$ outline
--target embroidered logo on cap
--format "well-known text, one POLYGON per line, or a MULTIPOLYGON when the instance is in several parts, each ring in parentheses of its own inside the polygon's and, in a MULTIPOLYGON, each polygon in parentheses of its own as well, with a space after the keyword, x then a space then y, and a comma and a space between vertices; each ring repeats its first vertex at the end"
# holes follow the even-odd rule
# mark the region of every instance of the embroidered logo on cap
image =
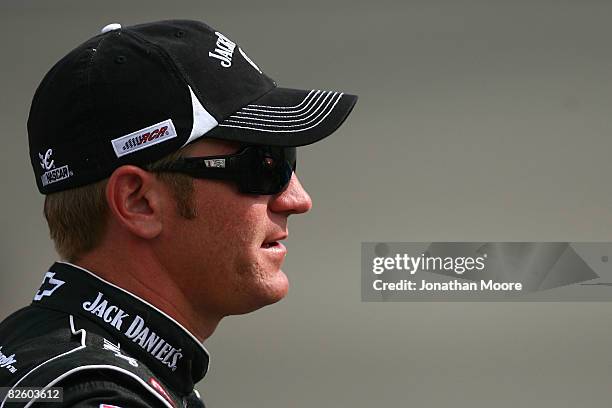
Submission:
MULTIPOLYGON (((234 52, 236 47, 236 43, 235 43, 225 36, 219 32, 215 32, 218 38, 216 42, 214 52, 209 52, 209 57, 211 57, 220 60, 220 65, 225 68, 228 68, 232 66, 232 60, 234 52)), ((239 46, 238 48, 239 52, 248 63, 261 74, 263 74, 261 70, 246 54, 239 46)))
POLYGON ((216 47, 213 52, 209 52, 209 56, 213 58, 219 59, 222 67, 227 68, 231 67, 232 63, 232 58, 236 45, 236 44, 219 32, 215 32, 218 38, 216 42, 216 47))
POLYGON ((114 150, 117 157, 121 157, 168 140, 177 137, 177 134, 171 119, 161 122, 113 140, 111 142, 114 150))
POLYGON ((42 169, 46 171, 41 177, 42 185, 45 186, 59 181, 64 180, 72 176, 73 172, 69 170, 68 164, 57 168, 56 169, 55 162, 51 157, 53 155, 53 151, 50 147, 44 154, 38 153, 42 169))
POLYGON ((43 155, 39 153, 39 157, 41 160, 41 167, 45 170, 49 170, 55 167, 53 158, 52 160, 51 157, 52 153, 53 155, 53 151, 52 149, 48 149, 45 154, 43 157, 43 155))

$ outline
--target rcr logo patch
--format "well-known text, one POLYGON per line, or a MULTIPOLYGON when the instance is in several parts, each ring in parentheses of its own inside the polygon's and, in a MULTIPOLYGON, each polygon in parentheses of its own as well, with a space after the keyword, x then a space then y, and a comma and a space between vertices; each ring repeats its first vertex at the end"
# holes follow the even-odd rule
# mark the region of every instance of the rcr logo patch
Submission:
POLYGON ((44 154, 39 153, 38 155, 40 160, 41 167, 45 171, 41 177, 42 185, 46 186, 50 184, 64 180, 72 176, 73 172, 69 170, 68 164, 57 168, 56 169, 55 162, 51 157, 53 155, 53 151, 50 147, 44 154))
POLYGON ((118 138, 111 141, 115 153, 118 158, 152 146, 170 139, 177 137, 177 134, 171 118, 167 120, 118 138))

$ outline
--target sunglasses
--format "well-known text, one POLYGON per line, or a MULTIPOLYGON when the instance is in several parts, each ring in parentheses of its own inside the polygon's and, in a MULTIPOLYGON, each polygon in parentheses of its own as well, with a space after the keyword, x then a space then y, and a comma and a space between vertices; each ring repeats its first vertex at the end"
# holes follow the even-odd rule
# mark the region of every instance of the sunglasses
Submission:
POLYGON ((296 168, 296 147, 248 146, 233 154, 201 157, 191 157, 181 158, 167 165, 155 169, 155 171, 164 171, 181 173, 196 178, 226 180, 235 182, 242 193, 272 195, 277 194, 285 190, 296 168))

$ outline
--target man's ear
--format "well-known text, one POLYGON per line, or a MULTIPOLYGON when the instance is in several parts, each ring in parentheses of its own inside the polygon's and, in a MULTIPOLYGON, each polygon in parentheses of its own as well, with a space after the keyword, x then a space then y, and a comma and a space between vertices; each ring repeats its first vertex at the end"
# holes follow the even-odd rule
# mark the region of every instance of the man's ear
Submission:
POLYGON ((156 237, 162 232, 162 207, 163 193, 160 184, 155 175, 135 166, 125 165, 116 169, 110 177, 105 190, 106 198, 111 214, 117 223, 128 230, 133 234, 144 239, 151 239, 156 237))

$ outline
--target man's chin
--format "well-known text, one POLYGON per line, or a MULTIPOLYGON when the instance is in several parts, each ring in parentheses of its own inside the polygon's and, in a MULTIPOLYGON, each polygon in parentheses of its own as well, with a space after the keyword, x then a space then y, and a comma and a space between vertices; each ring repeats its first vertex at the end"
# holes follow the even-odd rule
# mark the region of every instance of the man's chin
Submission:
POLYGON ((244 314, 249 313, 264 307, 278 302, 284 298, 287 295, 289 287, 289 282, 287 277, 282 270, 279 269, 272 278, 268 279, 265 283, 261 285, 249 296, 251 301, 245 306, 246 307, 237 314, 244 314))
POLYGON ((289 282, 288 278, 284 272, 279 268, 275 273, 273 277, 269 279, 263 287, 262 300, 262 307, 271 304, 275 303, 281 300, 287 295, 289 288, 289 282))

